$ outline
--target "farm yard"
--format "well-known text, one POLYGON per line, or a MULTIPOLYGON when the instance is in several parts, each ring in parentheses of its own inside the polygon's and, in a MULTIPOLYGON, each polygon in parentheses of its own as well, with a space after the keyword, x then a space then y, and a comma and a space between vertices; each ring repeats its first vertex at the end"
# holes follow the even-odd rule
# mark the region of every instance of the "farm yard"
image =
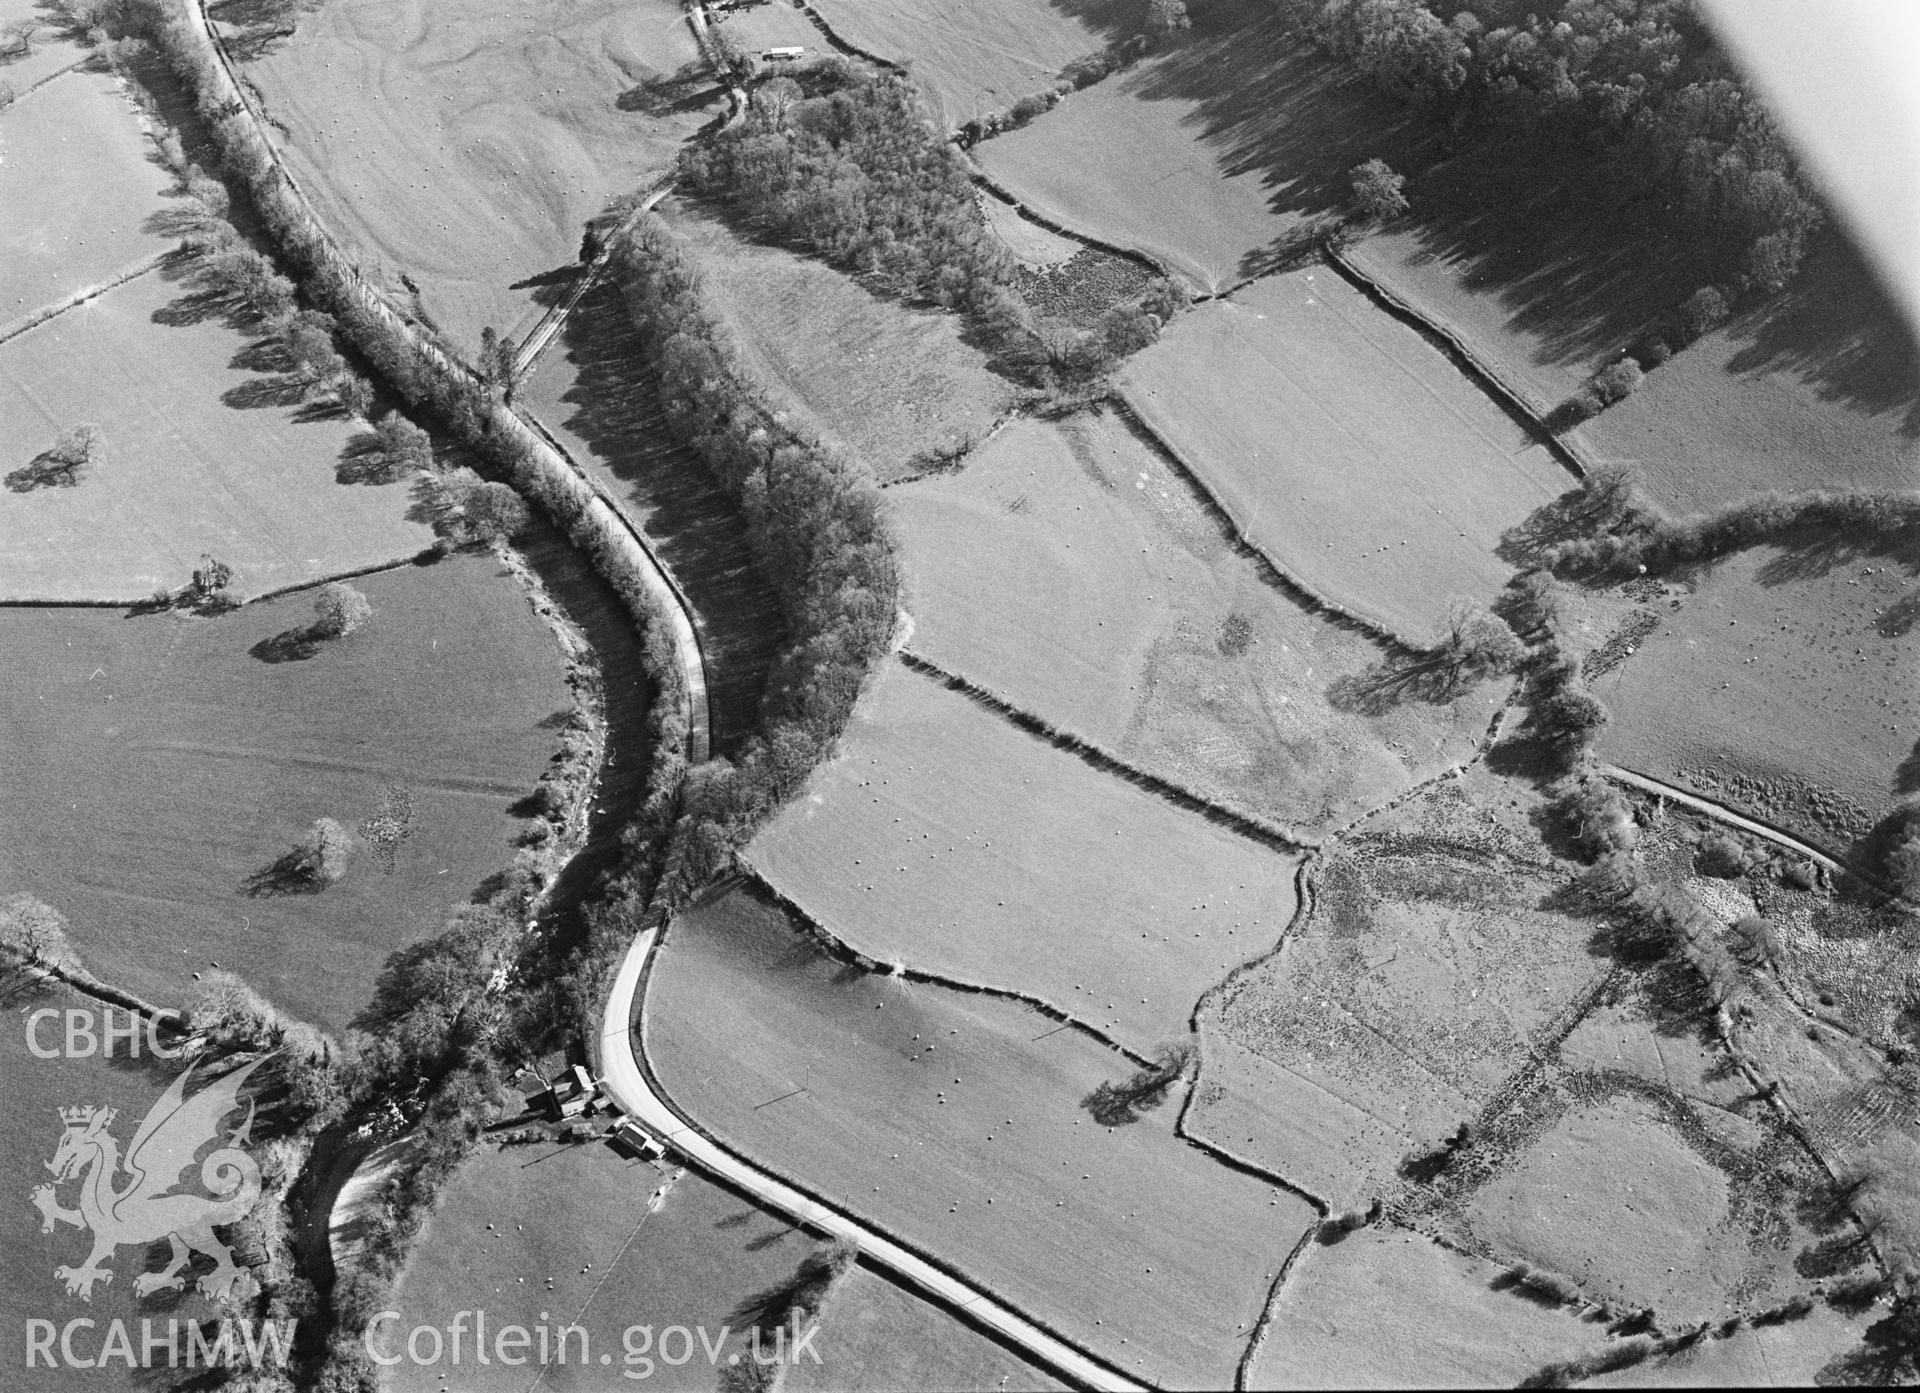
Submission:
POLYGON ((1172 1135, 1175 1101, 1106 1126, 1086 1102, 1094 1089, 1135 1073, 1128 1059, 1018 1002, 861 972, 831 959, 772 903, 739 889, 677 918, 653 972, 643 1024, 645 1046, 667 1094, 730 1144, 949 1263, 1120 1367, 1157 1383, 1227 1383, 1280 1263, 1314 1215, 1297 1196, 1221 1164, 1172 1135))
POLYGON ((704 276, 758 379, 797 402, 824 436, 844 443, 885 483, 960 451, 987 432, 1010 403, 1008 385, 989 371, 981 353, 962 342, 962 324, 955 316, 879 298, 822 263, 781 247, 742 239, 711 212, 671 199, 661 210, 704 276))
POLYGON ((1335 708, 1328 690, 1377 667, 1381 651, 1365 636, 1307 611, 1263 578, 1182 476, 1112 412, 1051 423, 1015 419, 952 474, 925 479, 890 494, 908 566, 914 652, 1124 759, 1223 803, 1286 824, 1324 832, 1472 754, 1502 696, 1492 683, 1439 705, 1403 702, 1375 715, 1335 708))
POLYGON ((103 979, 163 1003, 183 999, 203 973, 232 970, 292 1016, 337 1032, 366 1004, 385 956, 435 931, 484 879, 509 865, 523 821, 508 810, 535 788, 571 704, 558 645, 519 585, 489 557, 468 555, 358 579, 374 611, 361 631, 320 644, 286 640, 313 621, 313 594, 299 592, 215 618, 102 610, 0 608, 0 639, 10 659, 0 674, 12 796, 0 817, 0 886, 31 893, 63 913, 82 961, 103 979), (344 880, 317 893, 279 893, 263 875, 319 817, 331 817, 356 835, 344 880))
POLYGON ((212 553, 234 568, 236 593, 244 596, 409 558, 434 541, 431 527, 408 516, 411 501, 404 486, 343 485, 350 447, 366 425, 329 408, 305 406, 280 373, 256 368, 247 341, 193 290, 163 271, 145 275, 0 344, 0 416, 8 425, 8 471, 23 465, 79 421, 100 426, 104 456, 71 486, 0 492, 0 526, 9 540, 0 558, 0 597, 17 600, 108 600, 126 604, 184 584, 204 553, 212 553))
POLYGON ((1167 1036, 1183 1034, 1193 1003, 1225 971, 1270 949, 1293 915, 1296 857, 1180 808, 1041 740, 929 676, 896 665, 883 673, 855 716, 842 750, 748 847, 746 861, 834 936, 870 957, 975 984, 1034 995, 1143 1051, 1167 1036))
POLYGON ((1551 456, 1418 333, 1382 312, 1325 266, 1268 278, 1231 298, 1197 308, 1131 361, 1121 378, 1126 401, 1219 498, 1239 529, 1304 587, 1419 646, 1437 639, 1454 600, 1490 598, 1511 574, 1494 553, 1501 534, 1575 482, 1551 456))
POLYGON ((1920 739, 1920 697, 1913 680, 1913 577, 1904 559, 1855 554, 1844 539, 1813 540, 1802 547, 1753 549, 1731 557, 1693 580, 1680 608, 1668 611, 1631 659, 1597 683, 1596 692, 1614 715, 1601 752, 1614 763, 1690 788, 1793 831, 1838 854, 1846 852, 1906 788, 1901 771, 1920 739))
POLYGON ((614 199, 667 170, 677 146, 711 113, 681 105, 685 93, 657 93, 699 56, 681 10, 667 0, 592 0, 558 15, 511 0, 472 0, 450 9, 407 0, 346 0, 303 16, 295 37, 245 67, 285 132, 277 141, 323 219, 366 271, 404 299, 403 274, 420 287, 419 308, 469 351, 487 325, 517 339, 542 315, 555 275, 575 266, 584 224, 614 199))

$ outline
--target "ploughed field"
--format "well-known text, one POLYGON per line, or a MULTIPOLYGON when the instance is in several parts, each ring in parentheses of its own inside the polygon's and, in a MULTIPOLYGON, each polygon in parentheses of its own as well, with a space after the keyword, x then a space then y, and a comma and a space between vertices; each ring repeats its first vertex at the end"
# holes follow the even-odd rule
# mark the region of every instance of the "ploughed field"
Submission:
POLYGON ((1573 482, 1551 455, 1416 331, 1381 311, 1333 271, 1319 266, 1268 278, 1226 300, 1208 303, 1181 318, 1123 369, 1125 399, 1217 496, 1242 532, 1283 570, 1317 594, 1419 646, 1438 639, 1455 599, 1485 599, 1504 585, 1512 570, 1494 554, 1500 535, 1573 482))
POLYGON ((404 486, 354 484, 353 447, 366 425, 327 406, 301 405, 298 389, 267 348, 229 326, 229 308, 162 269, 141 276, 0 344, 0 468, 9 473, 30 465, 62 432, 84 421, 101 428, 101 456, 72 484, 0 491, 0 598, 131 602, 185 584, 205 552, 234 567, 234 589, 243 596, 410 557, 434 540, 427 524, 411 519, 404 486))
POLYGON ((294 38, 245 67, 283 131, 278 143, 323 219, 362 268, 405 296, 401 275, 411 275, 426 315, 469 351, 488 324, 517 338, 544 312, 540 278, 574 265, 586 220, 667 168, 680 141, 706 120, 706 111, 655 99, 646 84, 671 77, 698 56, 681 8, 664 0, 591 0, 560 12, 507 0, 464 0, 450 7, 409 0, 349 0, 303 15, 294 38))
POLYGON ((1184 1031, 1194 1001, 1227 970, 1270 949, 1293 915, 1296 856, 1164 800, 1029 733, 938 680, 901 666, 887 667, 857 710, 839 752, 749 845, 745 859, 772 884, 838 938, 874 959, 1041 998, 1141 1050, 1184 1031))
POLYGON ((1017 418, 970 456, 958 472, 923 479, 888 493, 907 562, 913 652, 1137 766, 1210 798, 1281 824, 1323 833, 1473 754, 1501 697, 1492 684, 1440 706, 1411 701, 1366 715, 1329 698, 1329 689, 1375 669, 1383 653, 1369 637, 1308 611, 1272 583, 1180 472, 1114 413, 1082 414, 1060 423, 1017 418))
POLYGON ((374 612, 361 631, 321 644, 299 639, 314 615, 309 591, 248 606, 220 618, 70 609, 0 609, 6 662, 0 686, 11 795, 0 815, 0 888, 31 893, 66 915, 75 949, 98 976, 164 1005, 180 1004, 214 965, 238 974, 291 1015, 337 1031, 367 1002, 386 955, 432 933, 487 875, 507 864, 521 821, 508 811, 537 782, 571 702, 557 645, 518 584, 487 555, 466 556, 357 579, 374 612), (335 818, 356 840, 344 880, 316 893, 287 893, 269 869, 319 817, 335 818))
POLYGON ((1301 1198, 1222 1164, 1173 1135, 1174 1101, 1108 1127, 1084 1103, 1096 1088, 1131 1076, 1135 1066, 1118 1052, 1017 1002, 864 972, 830 958, 776 906, 738 888, 677 918, 652 973, 643 1028, 646 1051, 666 1093, 727 1145, 955 1268, 1070 1339, 1147 1381, 1185 1387, 1226 1385, 1283 1259, 1314 1215, 1301 1198))

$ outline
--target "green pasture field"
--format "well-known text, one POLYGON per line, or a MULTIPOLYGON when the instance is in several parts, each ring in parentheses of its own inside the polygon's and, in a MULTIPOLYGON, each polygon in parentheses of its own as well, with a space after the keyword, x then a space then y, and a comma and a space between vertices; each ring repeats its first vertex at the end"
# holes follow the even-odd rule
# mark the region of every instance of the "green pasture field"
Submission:
POLYGON ((1550 1309, 1494 1284, 1503 1271, 1494 1263, 1445 1247, 1424 1235, 1388 1225, 1361 1229, 1331 1246, 1311 1244, 1303 1251, 1274 1302, 1267 1333, 1248 1370, 1247 1389, 1466 1387, 1514 1386, 1545 1364, 1587 1353, 1605 1342, 1604 1332, 1565 1309, 1550 1309))
POLYGON ((900 4, 876 5, 863 0, 818 0, 814 7, 843 39, 879 56, 912 65, 943 130, 951 130, 977 117, 1008 110, 1020 97, 1052 87, 1064 65, 1140 31, 1141 12, 1117 0, 1093 0, 1093 4, 1059 5, 1046 0, 913 0, 900 4))
POLYGON ((676 920, 655 967, 642 1019, 647 1053, 667 1093, 726 1143, 805 1182, 832 1202, 929 1251, 1063 1334, 1151 1383, 1225 1387, 1287 1251, 1314 1216, 1301 1199, 1217 1162, 1172 1134, 1178 1098, 1109 1129, 1082 1105, 1094 1089, 1134 1073, 1125 1057, 1015 1002, 863 973, 824 956, 774 907, 737 890, 676 920))
POLYGON ((1285 34, 1282 18, 1259 0, 1217 0, 1191 9, 1193 31, 1128 69, 1069 97, 1026 127, 983 142, 972 152, 986 172, 1036 210, 1077 232, 1139 250, 1214 294, 1268 270, 1298 244, 1306 219, 1342 208, 1350 196, 1349 168, 1373 156, 1400 160, 1408 118, 1391 103, 1357 89, 1345 74, 1285 34))
POLYGON ((1507 581, 1511 569, 1493 554, 1502 533, 1575 482, 1433 345, 1323 266, 1265 279, 1227 301, 1210 303, 1176 321, 1156 344, 1130 361, 1121 378, 1126 399, 1203 479, 1250 538, 1304 585, 1420 646, 1439 637, 1454 599, 1487 600, 1507 581))
POLYGON ((1779 1325, 1745 1326, 1725 1338, 1712 1338, 1638 1365, 1583 1381, 1582 1387, 1605 1389, 1687 1388, 1797 1388, 1877 1382, 1872 1370, 1884 1367, 1884 1347, 1876 1351, 1864 1344, 1863 1335, 1887 1313, 1879 1306, 1862 1315, 1844 1315, 1823 1302, 1804 1318, 1779 1325))
MULTIPOLYGON (((520 1325, 535 1334, 521 1367, 475 1363, 469 1315, 462 1365, 399 1363, 390 1383, 396 1391, 441 1389, 450 1382, 464 1393, 520 1392, 537 1380, 540 1387, 583 1392, 627 1386, 711 1390, 730 1357, 750 1358, 753 1299, 791 1279, 816 1240, 752 1203, 694 1173, 624 1158, 605 1143, 540 1143, 484 1149, 465 1163, 443 1193, 411 1249, 390 1303, 401 1318, 382 1327, 381 1352, 404 1355, 406 1333, 423 1324, 445 1330, 457 1312, 484 1310, 491 1344, 502 1327, 520 1325), (626 1330, 651 1325, 655 1335, 674 1324, 704 1329, 717 1355, 711 1362, 696 1337, 692 1360, 676 1367, 645 1351, 627 1363, 626 1330), (582 1367, 575 1335, 561 1364, 556 1346, 542 1367, 536 1333, 543 1322, 551 1331, 576 1323, 587 1331, 588 1367, 582 1367)), ((813 1343, 824 1363, 836 1356, 825 1331, 813 1343)), ((775 1345, 769 1329, 762 1348, 770 1356, 775 1345)))
POLYGON ((1612 716, 1599 750, 1611 762, 1697 790, 1843 854, 1912 782, 1913 753, 1920 738, 1920 692, 1914 683, 1913 581, 1902 558, 1860 553, 1842 537, 1742 552, 1690 581, 1692 592, 1625 664, 1595 683, 1595 692, 1612 716))
POLYGON ((682 11, 668 0, 586 0, 561 12, 508 0, 463 0, 452 6, 405 0, 345 0, 303 16, 294 38, 246 67, 276 121, 285 125, 280 145, 328 225, 365 269, 404 296, 398 276, 410 274, 433 321, 470 349, 488 324, 516 337, 532 327, 576 263, 585 224, 615 197, 642 186, 669 166, 680 143, 712 113, 705 109, 672 110, 649 97, 646 84, 696 61, 697 51, 682 11))
POLYGON ((927 451, 958 450, 985 434, 1012 399, 1008 383, 988 370, 983 354, 962 342, 963 322, 955 315, 878 298, 833 268, 784 248, 748 241, 706 211, 670 200, 662 209, 689 254, 701 266, 717 307, 725 315, 754 375, 799 402, 824 436, 846 443, 882 482, 925 468, 927 451))
POLYGON ((405 486, 343 486, 339 481, 347 446, 366 425, 329 412, 314 416, 295 403, 280 377, 241 366, 247 343, 213 312, 196 308, 195 292, 161 271, 138 278, 0 345, 0 420, 6 423, 0 473, 22 468, 69 426, 88 421, 102 428, 104 456, 72 486, 0 491, 0 598, 34 600, 102 599, 128 603, 185 583, 206 552, 235 568, 234 589, 244 596, 411 556, 433 541, 429 525, 409 520, 405 486))
POLYGON ((1276 956, 1235 980, 1201 1014, 1204 1034, 1235 1046, 1203 1081, 1250 1097, 1242 1104, 1212 1098, 1195 1118, 1195 1130, 1341 1200, 1386 1181, 1407 1151, 1435 1142, 1478 1114, 1582 1010, 1608 965, 1589 948, 1590 928, 1542 905, 1562 879, 1538 841, 1493 826, 1458 783, 1448 781, 1373 822, 1317 867, 1312 913, 1276 956))
POLYGON ((749 845, 745 858, 773 885, 838 937, 871 957, 969 982, 1032 993, 1145 1051, 1167 1036, 1183 1035, 1195 1000, 1227 970, 1270 949, 1294 914, 1295 856, 1248 839, 1059 750, 931 678, 890 666, 858 707, 839 752, 749 845))
MULTIPOLYGON (((162 208, 161 196, 174 181, 157 157, 117 79, 105 72, 85 70, 68 73, 18 101, 0 119, 0 331, 82 290, 111 280, 117 273, 174 244, 148 227, 148 220, 162 208)), ((0 67, 0 81, 19 83, 11 68, 0 67)))
POLYGON ((1218 800, 1291 826, 1327 831, 1472 754, 1502 693, 1494 683, 1441 706, 1412 701, 1370 716, 1330 705, 1328 688, 1376 668, 1382 653, 1367 637, 1308 612, 1262 577, 1198 500, 1191 485, 1113 413, 1082 414, 1064 422, 1014 420, 954 472, 889 492, 907 560, 913 651, 1140 766, 1218 800))
POLYGON ((978 201, 988 227, 1015 258, 1028 268, 1039 269, 1055 267, 1069 261, 1083 250, 1081 244, 1051 231, 1021 214, 999 198, 981 194, 978 201))
POLYGON ((1026 1393, 1067 1387, 959 1319, 871 1272, 857 1269, 847 1275, 823 1309, 821 1343, 825 1346, 821 1366, 803 1362, 789 1372, 783 1385, 788 1393, 889 1393, 903 1389, 971 1389, 1026 1393))
POLYGON ((553 729, 571 706, 558 647, 520 588, 489 556, 471 555, 357 579, 374 610, 364 629, 299 657, 274 640, 312 621, 310 592, 259 603, 217 619, 111 610, 0 609, 0 711, 4 712, 10 795, 0 811, 0 890, 29 892, 65 914, 76 950, 98 976, 168 1007, 190 998, 195 977, 215 967, 236 972, 287 1012, 336 1032, 367 1004, 386 955, 434 932, 488 875, 507 866, 521 823, 507 809, 531 790, 559 740, 553 729), (346 879, 316 894, 250 893, 249 884, 322 815, 356 831, 346 879), (388 870, 364 826, 383 812, 405 824, 388 870))
POLYGON ((1914 339, 1860 255, 1835 232, 1816 242, 1799 274, 1780 295, 1738 316, 1654 370, 1636 393, 1579 428, 1596 455, 1631 466, 1660 504, 1677 513, 1716 507, 1748 494, 1821 488, 1912 489, 1920 463, 1920 359, 1914 339))

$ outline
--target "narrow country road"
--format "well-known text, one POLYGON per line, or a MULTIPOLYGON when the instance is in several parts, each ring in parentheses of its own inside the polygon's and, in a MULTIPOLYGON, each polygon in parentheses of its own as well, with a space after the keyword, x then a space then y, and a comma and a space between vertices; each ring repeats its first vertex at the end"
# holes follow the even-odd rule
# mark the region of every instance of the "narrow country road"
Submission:
POLYGON ((778 1212, 835 1238, 853 1241, 865 1257, 902 1279, 940 1305, 960 1312, 1011 1342, 1034 1361, 1076 1385, 1101 1390, 1144 1390, 1146 1386, 1049 1332, 1024 1315, 858 1221, 769 1176, 693 1127, 657 1092, 636 1059, 632 1031, 633 1006, 660 931, 653 927, 636 936, 621 964, 604 1008, 600 1041, 601 1083, 608 1097, 693 1164, 727 1181, 778 1212))
POLYGON ((1719 821, 1761 837, 1825 867, 1831 874, 1844 874, 1848 869, 1835 858, 1779 829, 1745 816, 1711 800, 1639 773, 1616 766, 1606 765, 1600 768, 1605 776, 1628 786, 1669 799, 1703 813, 1719 821))

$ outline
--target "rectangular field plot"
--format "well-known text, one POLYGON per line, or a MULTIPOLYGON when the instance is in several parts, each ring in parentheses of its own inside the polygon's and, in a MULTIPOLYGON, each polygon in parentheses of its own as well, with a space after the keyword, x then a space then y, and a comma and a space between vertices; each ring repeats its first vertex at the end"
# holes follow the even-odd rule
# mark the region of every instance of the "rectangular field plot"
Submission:
MULTIPOLYGON (((749 1201, 693 1173, 627 1159, 604 1144, 580 1145, 546 1141, 481 1150, 456 1171, 411 1247, 390 1302, 401 1318, 383 1324, 374 1338, 382 1354, 405 1354, 407 1333, 421 1324, 445 1330, 458 1312, 484 1311, 489 1337, 511 1324, 532 1331, 575 1323, 587 1332, 584 1361, 576 1334, 567 1345, 568 1363, 541 1363, 537 1344, 527 1349, 523 1366, 475 1362, 470 1315, 461 1364, 403 1361, 391 1371, 394 1393, 433 1393, 453 1378, 462 1393, 524 1393, 530 1382, 559 1393, 593 1393, 621 1386, 711 1391, 730 1356, 750 1357, 752 1322, 742 1312, 792 1279, 816 1241, 749 1201), (658 1333, 674 1325, 705 1330, 712 1357, 695 1341, 693 1359, 678 1366, 661 1361, 651 1341, 629 1362, 625 1331, 643 1324, 658 1333)), ((824 1332, 812 1342, 826 1364, 836 1353, 824 1332)), ((677 1335, 667 1348, 677 1357, 677 1335)))
POLYGON ((913 74, 927 92, 943 130, 951 130, 979 116, 1008 110, 1019 97, 1051 87, 1062 67, 1138 30, 1140 16, 1119 0, 1100 0, 1068 6, 1043 0, 915 0, 897 4, 876 4, 869 0, 814 0, 814 7, 842 39, 878 56, 913 65, 913 74))
POLYGON ((850 1272, 823 1309, 821 1342, 825 1345, 821 1364, 800 1363, 788 1374, 783 1387, 791 1393, 888 1393, 902 1389, 972 1389, 1030 1393, 1067 1387, 945 1311, 866 1270, 850 1272))
POLYGON ((691 258, 699 265, 757 379, 784 390, 808 412, 823 436, 845 443, 885 482, 924 467, 928 451, 954 451, 984 434, 1011 400, 1007 383, 988 370, 983 354, 962 342, 963 321, 957 315, 881 299, 833 267, 791 251, 742 239, 717 218, 698 209, 669 205, 663 208, 691 258))
POLYGON ((1284 1174, 1349 1195, 1355 1186, 1388 1184, 1407 1150, 1437 1141, 1474 1116, 1586 1006, 1608 968, 1589 948, 1590 926, 1539 905, 1560 882, 1537 843, 1493 826, 1452 780, 1378 819, 1342 852, 1321 862, 1314 881, 1313 914, 1294 930, 1281 952, 1231 983, 1202 1013, 1202 1032, 1238 1047, 1214 1083, 1250 1094, 1245 1104, 1212 1099, 1194 1119, 1195 1130, 1284 1174))
POLYGON ((246 68, 285 134, 280 144, 323 218, 370 273, 386 273, 398 294, 403 271, 421 287, 425 309, 455 340, 471 349, 485 325, 515 336, 531 328, 551 299, 537 300, 542 277, 575 265, 585 220, 667 168, 680 141, 705 121, 706 111, 674 109, 687 92, 651 88, 698 58, 682 9, 666 0, 587 0, 560 11, 506 0, 467 0, 449 7, 416 0, 346 0, 304 16, 293 39, 246 68))
POLYGON ((1760 548, 1734 556, 1695 581, 1693 592, 1617 671, 1600 680, 1594 689, 1613 717, 1601 744, 1603 758, 1654 777, 1672 780, 1805 835, 1841 855, 1890 806, 1920 735, 1920 687, 1913 631, 1914 581, 1905 563, 1882 556, 1847 554, 1842 540, 1793 549, 1760 548))
POLYGON ((1445 1248, 1423 1235, 1392 1227, 1369 1227, 1330 1247, 1308 1245, 1273 1304, 1268 1331, 1247 1371, 1247 1389, 1511 1387, 1549 1363, 1573 1358, 1603 1344, 1606 1334, 1567 1309, 1550 1309, 1496 1284, 1504 1271, 1499 1265, 1445 1248))
POLYGON ((1032 993, 1146 1050, 1165 1036, 1184 1034, 1193 1002, 1231 967, 1270 948, 1293 914, 1296 856, 1250 840, 1057 749, 931 678, 892 666, 860 704, 839 754, 750 844, 746 857, 773 885, 836 935, 869 956, 969 982, 1032 993))
POLYGON ((1117 415, 1083 413, 1061 423, 1014 419, 955 473, 927 478, 888 493, 907 560, 914 652, 1120 757, 1206 796, 1289 826, 1319 829, 1347 820, 1472 753, 1502 693, 1491 685, 1442 705, 1408 702, 1376 715, 1335 708, 1328 689, 1377 665, 1381 649, 1355 630, 1311 614, 1268 581, 1182 475, 1117 415))
POLYGON ((336 480, 345 446, 366 425, 343 418, 303 419, 274 378, 235 365, 247 341, 218 320, 179 313, 194 293, 157 271, 138 278, 0 345, 0 474, 23 468, 70 426, 89 421, 101 428, 103 456, 74 485, 0 490, 0 598, 38 600, 103 599, 130 602, 185 583, 203 553, 213 553, 236 569, 235 588, 243 596, 410 556, 433 541, 429 526, 408 520, 405 486, 345 487, 336 480))
POLYGON ((1281 1262, 1313 1215, 1305 1201, 1214 1160, 1171 1134, 1178 1099, 1111 1127, 1095 1120, 1084 1102, 1099 1085, 1132 1075, 1132 1063, 1086 1036, 1016 1002, 864 973, 826 957, 773 906, 737 890, 676 920, 653 968, 643 1015, 646 1050, 666 1092, 717 1137, 954 1268, 1067 1337, 1156 1386, 1226 1387, 1281 1262))
POLYGON ((1275 252, 1297 240, 1305 218, 1339 208, 1350 197, 1350 167, 1381 154, 1403 168, 1405 111, 1382 99, 1357 92, 1347 75, 1284 32, 1285 19, 1263 0, 1216 0, 1192 10, 1193 32, 1131 67, 1069 97, 1028 126, 984 141, 972 153, 984 169, 1028 205, 1076 232, 1143 252, 1213 294, 1270 268, 1275 252))
MULTIPOLYGON (((173 179, 155 158, 137 115, 112 76, 94 71, 69 72, 15 103, 0 124, 0 330, 78 291, 110 280, 117 273, 173 244, 145 227, 148 219, 164 206, 162 195, 173 179)), ((8 69, 0 66, 0 81, 15 81, 8 69)))
POLYGON ((1438 637, 1454 598, 1489 599, 1512 573, 1493 553, 1501 533, 1575 482, 1439 351, 1324 267, 1265 279, 1227 301, 1210 303, 1176 321, 1157 343, 1133 359, 1122 379, 1127 400, 1215 492, 1241 529, 1279 565, 1309 588, 1420 646, 1438 637))
POLYGON ((211 965, 234 971, 291 1014, 336 1032, 367 1003, 387 954, 435 932, 485 877, 509 864, 522 822, 508 810, 533 787, 559 740, 550 718, 570 705, 558 647, 519 585, 486 556, 467 556, 356 580, 374 611, 362 630, 308 649, 287 637, 313 620, 311 593, 262 602, 217 619, 103 610, 0 609, 0 703, 9 796, 0 806, 0 891, 31 893, 66 915, 75 949, 98 976, 164 1005, 180 1004, 211 965), (339 821, 355 839, 344 879, 316 893, 291 892, 265 872, 321 816, 339 821))
POLYGON ((1819 488, 1911 489, 1920 474, 1920 357, 1912 335, 1860 256, 1833 232, 1816 243, 1801 271, 1782 293, 1703 338, 1651 373, 1638 391, 1579 429, 1599 456, 1631 465, 1661 504, 1676 512, 1709 509, 1754 492, 1819 488))

